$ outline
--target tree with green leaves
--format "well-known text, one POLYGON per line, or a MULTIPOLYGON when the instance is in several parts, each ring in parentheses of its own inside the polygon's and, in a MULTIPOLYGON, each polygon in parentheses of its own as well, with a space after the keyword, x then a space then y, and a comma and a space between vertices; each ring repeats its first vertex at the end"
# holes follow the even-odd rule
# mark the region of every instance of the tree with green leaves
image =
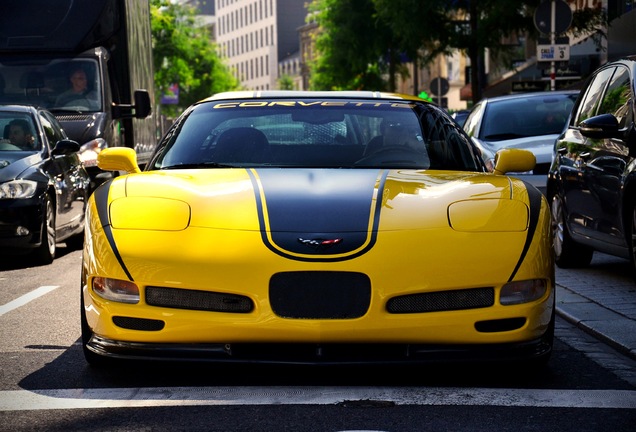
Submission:
MULTIPOLYGON (((379 17, 388 23, 396 38, 420 46, 419 58, 424 66, 439 54, 449 54, 456 49, 466 53, 471 62, 471 76, 473 103, 482 98, 482 89, 486 86, 484 67, 484 52, 487 47, 493 59, 500 64, 511 64, 517 47, 506 44, 507 38, 528 36, 535 40, 540 36, 534 25, 534 13, 537 7, 543 0, 477 0, 373 0, 379 17)), ((603 11, 586 7, 578 9, 573 13, 573 19, 569 31, 575 36, 588 33, 594 33, 598 44, 603 34, 603 29, 606 25, 606 17, 603 11)))
POLYGON ((158 97, 169 92, 172 85, 177 83, 179 91, 178 105, 162 105, 162 112, 169 117, 175 117, 185 108, 195 102, 219 92, 239 89, 239 83, 217 53, 215 45, 206 28, 197 23, 196 9, 190 5, 177 3, 170 0, 150 0, 154 66, 155 74, 155 86, 158 97))
POLYGON ((278 88, 281 90, 295 90, 293 78, 289 75, 287 74, 283 74, 279 77, 278 82, 278 88))
POLYGON ((316 56, 311 66, 311 88, 321 90, 358 89, 378 90, 395 89, 395 84, 384 80, 383 76, 387 73, 394 78, 396 72, 389 69, 397 64, 393 59, 399 55, 392 33, 383 21, 377 19, 373 5, 373 0, 313 0, 308 6, 311 18, 316 20, 321 30, 317 35, 315 41, 316 56))
MULTIPOLYGON (((313 85, 318 88, 347 88, 394 89, 395 71, 403 70, 402 65, 405 61, 414 61, 418 67, 424 67, 441 54, 449 54, 457 50, 463 51, 470 59, 473 103, 481 99, 482 89, 486 86, 484 68, 484 52, 487 47, 492 57, 503 64, 512 58, 515 47, 505 44, 506 37, 515 36, 536 38, 540 35, 534 26, 534 11, 542 0, 430 0, 313 0, 310 6, 321 29, 316 41, 317 51, 320 56, 312 67, 313 85), (382 78, 388 74, 388 84, 382 78)), ((596 32, 597 40, 606 24, 606 17, 602 10, 583 8, 574 12, 570 31, 574 36, 596 32)), ((419 90, 415 81, 415 92, 419 90)))

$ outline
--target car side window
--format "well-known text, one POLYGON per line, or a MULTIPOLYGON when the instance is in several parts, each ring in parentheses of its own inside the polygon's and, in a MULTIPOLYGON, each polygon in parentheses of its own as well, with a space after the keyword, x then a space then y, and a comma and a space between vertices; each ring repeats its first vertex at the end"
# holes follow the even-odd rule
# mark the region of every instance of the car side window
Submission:
POLYGON ((478 131, 477 128, 480 123, 480 120, 483 114, 482 104, 477 104, 471 112, 467 118, 464 124, 463 129, 467 132, 469 136, 477 136, 478 131))
POLYGON ((610 79, 615 69, 616 68, 609 68, 598 73, 588 87, 584 99, 580 105, 574 124, 577 125, 581 122, 596 115, 601 102, 601 97, 606 84, 610 79))
POLYGON ((617 119, 621 128, 626 126, 629 119, 630 107, 633 95, 630 89, 630 78, 629 71, 623 67, 617 67, 616 71, 609 84, 604 96, 597 114, 604 114, 609 113, 614 115, 617 119))
POLYGON ((57 142, 65 138, 59 129, 55 127, 55 125, 44 115, 41 112, 39 115, 41 124, 42 124, 45 133, 51 147, 54 147, 57 142))

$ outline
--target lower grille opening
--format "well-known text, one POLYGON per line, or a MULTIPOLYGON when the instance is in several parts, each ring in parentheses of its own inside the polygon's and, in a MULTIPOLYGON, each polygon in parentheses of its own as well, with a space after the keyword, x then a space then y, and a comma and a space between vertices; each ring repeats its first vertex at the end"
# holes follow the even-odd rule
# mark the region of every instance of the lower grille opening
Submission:
POLYGON ((386 308, 389 313, 402 314, 459 310, 489 307, 494 305, 494 289, 491 287, 480 288, 412 294, 391 298, 387 303, 386 308))
POLYGON ((159 320, 139 318, 120 316, 113 316, 113 323, 119 327, 133 330, 148 331, 159 331, 163 329, 165 325, 164 321, 159 320))
POLYGON ((233 294, 186 289, 149 286, 145 291, 145 300, 148 305, 172 308, 215 312, 248 313, 255 309, 252 300, 248 297, 233 294))
POLYGON ((526 322, 526 318, 521 317, 517 318, 513 318, 493 320, 481 321, 475 323, 475 329, 480 332, 487 333, 501 332, 515 330, 520 328, 524 326, 526 322))
POLYGON ((307 319, 351 319, 363 316, 368 310, 371 299, 370 281, 367 275, 353 272, 315 271, 301 271, 299 272, 284 272, 274 274, 270 280, 269 289, 270 304, 274 313, 282 318, 307 319))

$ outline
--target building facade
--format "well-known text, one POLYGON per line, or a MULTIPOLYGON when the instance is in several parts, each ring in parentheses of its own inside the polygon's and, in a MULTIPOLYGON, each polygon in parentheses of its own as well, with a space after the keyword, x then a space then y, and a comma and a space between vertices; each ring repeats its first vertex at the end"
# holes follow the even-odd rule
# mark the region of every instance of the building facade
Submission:
POLYGON ((304 0, 215 0, 215 16, 214 37, 222 57, 245 89, 252 90, 266 90, 279 88, 280 78, 284 75, 290 77, 296 86, 301 86, 300 71, 301 67, 298 28, 303 25, 307 12, 304 0))

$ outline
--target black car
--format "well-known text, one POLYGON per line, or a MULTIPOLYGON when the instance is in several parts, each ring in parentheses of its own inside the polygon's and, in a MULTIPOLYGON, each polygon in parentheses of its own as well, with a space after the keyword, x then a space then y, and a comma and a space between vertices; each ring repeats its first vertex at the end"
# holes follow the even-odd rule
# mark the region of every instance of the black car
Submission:
POLYGON ((30 106, 16 105, 2 105, 0 109, 0 193, 0 253, 7 255, 27 254, 29 264, 46 264, 52 262, 55 257, 57 242, 66 242, 69 247, 78 247, 83 241, 85 209, 90 191, 90 179, 78 155, 79 144, 69 139, 57 120, 50 112, 30 106))
POLYGON ((636 274, 636 149, 635 101, 636 55, 601 66, 587 81, 576 102, 565 129, 555 142, 552 162, 549 174, 547 195, 551 203, 553 223, 553 247, 558 267, 577 267, 589 265, 595 250, 630 260, 632 268, 636 274))

